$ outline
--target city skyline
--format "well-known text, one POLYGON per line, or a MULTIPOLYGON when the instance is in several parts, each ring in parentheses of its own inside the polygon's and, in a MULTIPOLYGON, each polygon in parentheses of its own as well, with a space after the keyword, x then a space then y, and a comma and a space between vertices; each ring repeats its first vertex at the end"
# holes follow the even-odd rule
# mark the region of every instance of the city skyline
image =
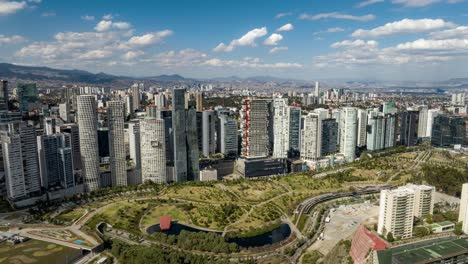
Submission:
POLYGON ((466 77, 462 63, 468 54, 468 17, 465 11, 468 4, 462 0, 377 0, 340 2, 336 1, 320 2, 301 1, 289 2, 276 1, 269 6, 264 6, 261 1, 228 3, 212 1, 195 2, 183 1, 152 3, 141 1, 109 3, 101 2, 69 2, 32 0, 24 1, 1 0, 0 5, 0 22, 5 26, 0 32, 0 54, 2 61, 22 65, 31 65, 70 69, 77 69, 121 75, 142 76, 165 74, 179 74, 193 78, 225 77, 234 75, 245 77, 260 75, 309 80, 330 78, 349 79, 405 80, 443 80, 458 77, 466 77))

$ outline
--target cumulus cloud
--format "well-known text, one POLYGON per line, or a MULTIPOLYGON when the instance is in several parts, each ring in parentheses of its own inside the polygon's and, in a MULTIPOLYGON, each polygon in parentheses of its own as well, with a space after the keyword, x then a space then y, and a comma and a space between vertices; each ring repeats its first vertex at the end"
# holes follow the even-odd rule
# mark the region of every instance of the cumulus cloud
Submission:
POLYGON ((280 32, 283 31, 290 31, 294 29, 294 27, 291 23, 287 23, 289 24, 286 24, 278 28, 276 31, 280 32))
POLYGON ((468 26, 460 26, 455 28, 439 31, 433 32, 429 35, 434 39, 468 39, 468 26))
POLYGON ((402 20, 385 24, 385 25, 369 30, 359 29, 352 33, 352 37, 360 38, 379 37, 400 34, 420 33, 432 31, 444 28, 448 28, 456 26, 453 23, 444 21, 443 19, 404 19, 402 20))
POLYGON ((102 20, 95 26, 95 30, 99 32, 107 31, 111 29, 112 28, 121 29, 119 30, 128 29, 131 27, 130 23, 126 22, 115 22, 108 20, 102 20))
POLYGON ((96 18, 93 16, 89 15, 88 15, 81 16, 81 19, 87 21, 92 21, 96 18))
POLYGON ((378 3, 381 3, 385 1, 383 0, 366 0, 368 1, 364 1, 357 4, 356 7, 359 8, 365 7, 371 5, 378 3))
POLYGON ((5 44, 16 44, 25 42, 27 40, 23 37, 18 35, 8 36, 7 36, 0 34, 0 46, 1 46, 5 44))
POLYGON ((374 48, 378 46, 378 42, 371 40, 372 41, 357 40, 353 41, 347 40, 339 42, 337 42, 332 44, 331 47, 334 48, 374 48))
POLYGON ((107 14, 103 16, 102 19, 107 20, 112 20, 113 19, 113 15, 111 14, 107 14))
POLYGON ((306 20, 310 20, 312 21, 324 19, 340 19, 349 20, 360 21, 362 22, 374 20, 376 17, 375 15, 371 14, 359 16, 351 15, 338 12, 333 12, 329 13, 322 13, 314 15, 305 14, 301 14, 299 18, 299 19, 306 20))
POLYGON ((447 3, 452 4, 462 2, 465 0, 393 0, 392 3, 396 4, 400 4, 406 7, 422 7, 437 3, 447 3))
POLYGON ((27 7, 27 3, 24 1, 19 2, 17 1, 10 1, 0 0, 0 15, 6 15, 13 14, 17 12, 26 8, 27 7))
POLYGON ((123 59, 128 60, 132 60, 143 55, 145 53, 142 51, 129 51, 123 55, 122 56, 123 59))
POLYGON ((134 36, 130 38, 128 42, 130 45, 137 46, 144 46, 151 45, 159 43, 165 38, 172 35, 174 31, 168 30, 164 30, 162 31, 149 33, 139 36, 134 36))
POLYGON ((235 47, 240 46, 252 46, 252 47, 256 46, 255 40, 258 38, 265 36, 268 32, 266 27, 261 27, 263 28, 256 28, 248 32, 244 35, 238 39, 234 39, 228 44, 227 45, 223 43, 218 44, 213 50, 213 51, 218 52, 229 52, 233 51, 235 47))
POLYGON ((268 53, 272 54, 276 53, 280 51, 284 51, 288 50, 288 47, 284 46, 280 47, 274 47, 268 51, 270 52, 268 53))
POLYGON ((283 39, 283 36, 281 34, 273 33, 263 42, 264 45, 271 46, 275 46, 279 44, 277 43, 283 39))
POLYGON ((275 16, 276 19, 283 18, 281 17, 291 16, 292 14, 292 12, 288 12, 286 13, 280 13, 275 16))

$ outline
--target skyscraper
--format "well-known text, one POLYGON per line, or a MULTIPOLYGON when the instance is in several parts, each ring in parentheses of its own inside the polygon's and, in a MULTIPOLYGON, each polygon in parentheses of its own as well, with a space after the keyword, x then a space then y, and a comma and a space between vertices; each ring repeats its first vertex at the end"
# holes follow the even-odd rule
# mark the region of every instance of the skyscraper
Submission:
POLYGON ((426 133, 426 137, 431 137, 432 135, 433 124, 435 117, 439 115, 440 114, 440 110, 438 109, 431 109, 429 110, 428 111, 427 122, 426 133))
POLYGON ((28 126, 24 123, 20 122, 8 123, 6 130, 0 132, 0 136, 2 144, 2 151, 4 164, 7 194, 9 199, 15 201, 35 196, 41 194, 41 185, 40 176, 37 153, 36 135, 34 127, 28 126))
POLYGON ((401 187, 393 190, 382 190, 380 194, 380 201, 378 225, 377 232, 381 235, 387 236, 390 231, 394 237, 405 238, 409 238, 412 236, 415 199, 415 192, 411 188, 401 187))
POLYGON ((245 99, 241 113, 242 144, 241 155, 246 158, 264 158, 270 156, 271 150, 273 129, 271 129, 273 124, 272 117, 271 100, 261 99, 245 99))
POLYGON ((315 113, 310 113, 307 115, 302 117, 304 121, 303 122, 304 126, 301 135, 302 135, 301 144, 302 144, 301 149, 301 160, 312 161, 319 159, 321 156, 322 140, 321 142, 322 136, 322 123, 319 115, 315 113))
POLYGON ((82 168, 81 155, 80 146, 79 129, 77 125, 75 124, 65 124, 57 127, 57 132, 66 133, 70 134, 71 138, 71 143, 73 162, 73 166, 75 170, 81 170, 82 168))
POLYGON ((172 128, 174 140, 173 139, 174 145, 174 166, 175 182, 183 182, 187 181, 187 139, 186 126, 185 95, 185 89, 181 88, 174 88, 172 94, 172 128))
POLYGON ((367 133, 366 133, 368 117, 367 116, 367 111, 363 109, 359 109, 358 112, 358 124, 357 141, 357 145, 358 147, 362 147, 366 145, 367 143, 366 139, 367 133))
POLYGON ((408 147, 411 146, 415 146, 417 143, 418 138, 419 116, 419 112, 417 111, 406 111, 402 113, 401 113, 400 136, 400 144, 408 147))
POLYGON ((425 106, 419 106, 419 116, 418 121, 419 119, 418 126, 418 136, 419 138, 426 137, 427 133, 428 114, 428 106, 423 105, 425 106))
POLYGON ((287 109, 287 114, 289 126, 289 150, 296 151, 297 153, 300 149, 300 145, 301 115, 301 107, 289 106, 287 109))
POLYGON ((196 102, 196 111, 200 111, 199 112, 203 111, 203 93, 201 92, 196 92, 195 96, 196 102))
POLYGON ((202 112, 202 131, 201 129, 202 137, 202 146, 203 156, 208 157, 211 155, 215 153, 216 149, 215 130, 216 120, 215 112, 212 110, 206 110, 202 112))
POLYGON ((466 123, 465 119, 461 116, 438 115, 440 116, 435 117, 433 124, 431 142, 433 146, 442 147, 447 147, 458 144, 463 145, 468 144, 466 141, 466 123))
POLYGON ((48 117, 44 118, 44 130, 45 134, 50 135, 54 134, 56 131, 56 122, 55 118, 51 117, 48 117))
POLYGON ((289 145, 289 119, 288 110, 287 99, 283 98, 274 98, 273 103, 273 107, 274 111, 273 116, 273 157, 276 158, 283 158, 283 159, 288 157, 289 145))
POLYGON ((37 87, 35 83, 31 83, 29 84, 18 84, 16 94, 17 92, 17 98, 20 105, 20 109, 23 111, 28 111, 32 108, 30 107, 37 103, 38 99, 37 87))
POLYGON ((325 156, 329 155, 334 154, 337 152, 338 139, 338 121, 337 123, 335 119, 323 119, 322 122, 322 137, 321 156, 325 156))
POLYGON ((172 112, 171 110, 163 109, 158 109, 156 118, 159 119, 163 119, 164 121, 165 126, 166 150, 166 162, 167 166, 173 167, 174 165, 174 135, 172 127, 173 123, 172 118, 172 112))
POLYGON ((320 95, 320 92, 319 83, 320 82, 316 81, 315 84, 314 96, 317 97, 321 96, 320 95))
POLYGON ((346 107, 342 109, 340 116, 340 153, 342 153, 347 161, 350 162, 354 161, 355 157, 357 130, 357 109, 350 107, 346 107))
POLYGON ((235 157, 238 155, 238 142, 237 125, 236 121, 229 117, 225 115, 220 115, 219 119, 218 132, 218 136, 217 140, 219 145, 218 147, 220 152, 226 156, 230 156, 235 157))
POLYGON ((84 180, 85 191, 92 191, 97 190, 100 186, 99 156, 98 151, 97 123, 96 112, 96 106, 95 97, 92 95, 79 95, 77 101, 78 119, 79 131, 80 145, 81 159, 83 167, 82 171, 84 180))
POLYGON ((128 125, 129 146, 129 150, 130 158, 133 162, 135 165, 136 169, 141 170, 141 159, 140 138, 140 124, 138 120, 132 120, 128 125))
POLYGON ((462 229, 465 234, 468 234, 468 183, 465 183, 462 185, 462 189, 460 203, 459 215, 458 222, 462 222, 462 229))
POLYGON ((369 112, 369 120, 367 128, 367 149, 371 151, 381 150, 385 148, 385 121, 384 114, 379 112, 369 112))
POLYGON ((59 115, 60 117, 65 123, 69 123, 70 121, 70 107, 69 103, 62 103, 64 104, 59 104, 59 115))
POLYGON ((160 119, 148 118, 140 121, 140 134, 141 164, 141 173, 143 182, 150 181, 162 184, 167 182, 166 177, 166 170, 165 129, 164 120, 160 119))
POLYGON ((130 90, 131 90, 133 111, 138 110, 140 107, 140 90, 139 85, 135 84, 131 86, 130 90))
POLYGON ((8 85, 8 81, 4 80, 0 80, 0 111, 8 111, 8 104, 9 96, 8 85))
POLYGON ((108 111, 107 109, 108 116, 109 136, 110 166, 111 172, 112 186, 126 186, 127 184, 126 154, 124 139, 124 122, 125 118, 124 109, 124 104, 120 101, 109 101, 108 104, 108 111))
POLYGON ((187 153, 186 151, 187 163, 187 180, 192 181, 198 181, 199 177, 199 139, 197 125, 197 113, 195 107, 191 107, 187 110, 186 125, 186 137, 187 135, 186 141, 187 147, 186 146, 187 153))

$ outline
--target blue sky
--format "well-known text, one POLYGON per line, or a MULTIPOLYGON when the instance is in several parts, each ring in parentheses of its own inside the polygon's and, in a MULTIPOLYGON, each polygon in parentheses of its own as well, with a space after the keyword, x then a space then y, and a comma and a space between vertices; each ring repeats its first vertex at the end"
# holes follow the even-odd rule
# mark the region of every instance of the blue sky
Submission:
POLYGON ((323 79, 427 80, 442 80, 455 77, 468 77, 467 67, 468 47, 468 1, 458 0, 290 0, 241 0, 231 1, 209 0, 200 1, 178 0, 165 1, 73 0, 0 0, 0 51, 1 61, 27 65, 41 65, 60 68, 78 69, 124 75, 141 76, 178 73, 185 76, 203 78, 237 75, 242 76, 266 75, 310 80, 323 79))

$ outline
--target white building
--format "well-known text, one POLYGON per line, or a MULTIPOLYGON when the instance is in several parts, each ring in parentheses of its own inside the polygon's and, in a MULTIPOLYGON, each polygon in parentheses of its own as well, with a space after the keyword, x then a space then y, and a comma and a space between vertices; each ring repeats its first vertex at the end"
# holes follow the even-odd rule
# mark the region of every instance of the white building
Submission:
POLYGON ((131 86, 130 90, 132 97, 132 105, 133 109, 132 110, 134 111, 138 109, 139 109, 140 105, 140 89, 138 84, 135 84, 131 86))
POLYGON ((367 118, 368 120, 367 114, 367 110, 361 109, 359 109, 358 112, 358 124, 357 141, 357 145, 358 147, 362 147, 366 145, 367 144, 366 140, 367 132, 366 133, 367 125, 367 118))
POLYGON ((462 229, 465 234, 468 234, 468 183, 466 183, 462 185, 462 189, 460 203, 459 217, 458 221, 463 223, 462 229))
POLYGON ((133 162, 134 163, 136 168, 140 170, 141 168, 141 162, 140 141, 140 125, 138 120, 132 120, 128 125, 128 134, 129 150, 130 158, 133 162))
POLYGON ((288 158, 289 142, 289 119, 288 110, 287 99, 283 98, 275 98, 273 101, 274 112, 273 119, 273 158, 288 158))
POLYGON ((426 137, 427 133, 428 121, 428 106, 427 106, 424 105, 419 107, 419 112, 418 131, 418 136, 419 138, 426 137))
POLYGON ((163 119, 157 119, 152 118, 148 119, 140 120, 140 134, 141 166, 142 182, 150 181, 161 184, 166 183, 166 157, 165 134, 165 125, 163 119))
POLYGON ((218 170, 214 169, 206 168, 208 169, 200 170, 200 181, 216 181, 218 180, 218 176, 217 171, 218 170))
POLYGON ((430 109, 429 111, 428 109, 427 122, 426 133, 426 137, 431 137, 432 135, 432 128, 435 117, 439 115, 440 114, 440 110, 438 109, 430 109))
POLYGON ((357 132, 357 109, 350 107, 346 107, 342 109, 340 116, 340 123, 339 127, 340 131, 339 135, 340 141, 340 153, 344 155, 347 161, 350 162, 354 161, 355 157, 356 142, 357 132))
POLYGON ((402 187, 392 190, 382 190, 380 194, 380 202, 378 226, 377 232, 381 235, 386 236, 390 231, 394 238, 412 238, 414 206, 415 202, 414 198, 415 194, 414 190, 406 187, 402 187))
POLYGON ((69 123, 70 121, 70 105, 67 103, 62 103, 64 104, 59 104, 59 115, 62 120, 66 123, 69 123))
POLYGON ((83 167, 82 171, 84 179, 85 191, 91 191, 99 189, 100 185, 100 180, 98 144, 97 127, 96 105, 95 96, 91 95, 80 95, 77 99, 78 122, 79 130, 81 160, 83 167))
POLYGON ((120 101, 108 101, 108 107, 107 111, 108 115, 109 137, 109 145, 110 165, 112 182, 112 186, 127 186, 127 179, 126 152, 124 138, 124 123, 125 119, 124 108, 124 104, 120 101))
POLYGON ((434 203, 434 199, 435 189, 433 186, 421 185, 408 184, 405 186, 411 189, 415 192, 414 199, 415 203, 413 215, 418 218, 424 218, 429 215, 433 215, 434 203))
POLYGON ((304 126, 301 134, 301 159, 307 161, 313 161, 319 159, 321 155, 322 133, 322 123, 319 114, 314 113, 310 113, 303 117, 303 122, 304 126))

